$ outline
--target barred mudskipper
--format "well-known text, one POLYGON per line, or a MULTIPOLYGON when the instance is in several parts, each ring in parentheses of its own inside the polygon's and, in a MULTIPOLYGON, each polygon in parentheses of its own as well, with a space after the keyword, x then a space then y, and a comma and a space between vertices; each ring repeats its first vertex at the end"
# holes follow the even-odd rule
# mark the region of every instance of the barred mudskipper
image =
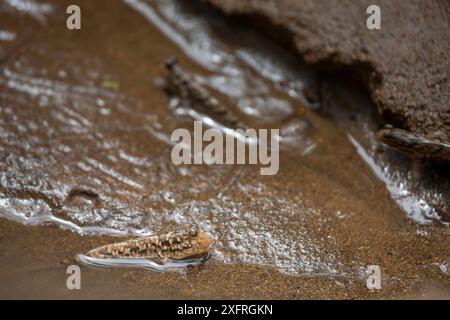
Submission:
POLYGON ((85 255, 79 255, 78 259, 82 262, 92 265, 103 266, 140 266, 160 270, 184 267, 188 265, 197 264, 204 262, 209 258, 209 250, 212 242, 204 232, 194 223, 186 228, 171 232, 144 237, 105 245, 92 250, 85 255))

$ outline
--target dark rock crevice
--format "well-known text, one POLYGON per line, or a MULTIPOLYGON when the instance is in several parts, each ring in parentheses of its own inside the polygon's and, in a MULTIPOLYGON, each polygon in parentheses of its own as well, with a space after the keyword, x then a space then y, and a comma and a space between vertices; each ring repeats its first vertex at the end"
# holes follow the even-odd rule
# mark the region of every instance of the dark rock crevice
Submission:
POLYGON ((448 79, 450 61, 448 57, 450 32, 449 15, 444 1, 380 1, 379 5, 382 9, 382 31, 369 31, 365 25, 367 15, 365 11, 369 4, 366 0, 352 1, 302 0, 298 1, 284 0, 280 1, 202 0, 202 3, 218 9, 230 19, 238 19, 254 27, 297 54, 300 59, 322 71, 349 75, 363 85, 369 93, 379 112, 385 120, 395 126, 425 135, 436 132, 445 140, 450 137, 450 85, 448 79))

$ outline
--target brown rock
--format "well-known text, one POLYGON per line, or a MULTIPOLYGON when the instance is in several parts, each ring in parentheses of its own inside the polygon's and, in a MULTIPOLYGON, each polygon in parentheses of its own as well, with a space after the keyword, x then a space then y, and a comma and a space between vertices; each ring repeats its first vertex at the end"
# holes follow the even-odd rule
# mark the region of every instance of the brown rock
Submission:
POLYGON ((306 62, 332 68, 344 68, 355 73, 368 89, 381 114, 395 125, 419 134, 428 135, 432 134, 450 142, 450 88, 449 84, 450 18, 446 0, 376 1, 381 8, 381 30, 369 30, 366 26, 367 8, 373 1, 363 0, 206 0, 227 14, 244 17, 253 22, 261 29, 278 39, 286 39, 306 62))

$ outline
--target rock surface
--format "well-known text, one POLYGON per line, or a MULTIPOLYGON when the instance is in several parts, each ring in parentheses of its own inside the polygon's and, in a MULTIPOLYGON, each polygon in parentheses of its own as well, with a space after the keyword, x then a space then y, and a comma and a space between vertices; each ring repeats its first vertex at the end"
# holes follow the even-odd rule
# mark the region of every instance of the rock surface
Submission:
POLYGON ((368 89, 381 114, 390 122, 395 125, 419 134, 430 135, 441 140, 450 141, 450 87, 449 83, 450 17, 447 1, 422 1, 418 0, 404 1, 393 1, 381 0, 377 2, 381 9, 381 30, 369 30, 366 26, 367 8, 374 1, 362 0, 251 0, 207 0, 213 5, 219 8, 228 15, 239 16, 255 21, 257 27, 269 32, 275 38, 288 40, 303 59, 307 62, 333 68, 344 68, 355 73, 368 89))

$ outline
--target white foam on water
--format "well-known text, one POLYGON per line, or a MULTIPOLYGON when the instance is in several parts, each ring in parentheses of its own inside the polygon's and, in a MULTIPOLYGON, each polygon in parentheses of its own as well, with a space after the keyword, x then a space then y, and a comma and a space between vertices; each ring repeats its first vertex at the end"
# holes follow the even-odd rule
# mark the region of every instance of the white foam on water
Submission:
POLYGON ((48 15, 53 11, 53 7, 51 4, 47 3, 38 2, 33 0, 4 0, 4 3, 10 7, 18 11, 22 12, 31 16, 38 21, 44 24, 48 15))
POLYGON ((14 32, 6 30, 0 30, 0 41, 11 42, 15 40, 17 36, 14 32))

